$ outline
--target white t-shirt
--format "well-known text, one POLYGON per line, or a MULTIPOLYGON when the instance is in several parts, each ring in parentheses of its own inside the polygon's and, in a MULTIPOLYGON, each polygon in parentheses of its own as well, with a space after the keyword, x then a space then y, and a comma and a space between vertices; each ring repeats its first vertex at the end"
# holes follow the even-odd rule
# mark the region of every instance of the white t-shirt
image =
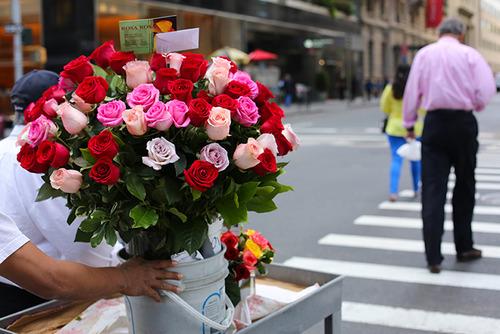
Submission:
MULTIPOLYGON (((70 260, 97 267, 114 265, 114 261, 112 256, 113 248, 104 243, 94 249, 87 243, 75 243, 74 240, 80 221, 76 220, 70 225, 66 223, 69 212, 64 198, 50 199, 39 202, 35 202, 38 190, 43 183, 40 174, 33 174, 23 169, 16 160, 19 149, 16 145, 17 136, 23 127, 16 126, 9 137, 0 142, 0 211, 13 220, 21 232, 40 249, 49 256, 59 259, 70 260)), ((0 281, 6 282, 8 281, 0 277, 0 281)), ((0 249, 4 246, 0 242, 0 249)))
POLYGON ((0 212, 0 264, 16 251, 22 246, 30 240, 23 234, 21 232, 10 218, 4 214, 0 212))

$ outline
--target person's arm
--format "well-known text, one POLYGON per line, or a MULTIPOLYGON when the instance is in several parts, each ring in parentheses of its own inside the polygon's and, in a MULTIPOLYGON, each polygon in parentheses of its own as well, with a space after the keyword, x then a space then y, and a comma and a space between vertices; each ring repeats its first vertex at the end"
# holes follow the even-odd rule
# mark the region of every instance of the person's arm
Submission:
POLYGON ((391 111, 390 108, 390 100, 392 92, 392 88, 391 85, 387 85, 384 89, 380 100, 380 108, 383 112, 389 116, 391 111))
POLYGON ((474 55, 473 59, 471 63, 472 68, 475 87, 476 88, 475 95, 475 99, 474 103, 476 111, 480 111, 484 109, 487 104, 496 93, 496 85, 492 70, 488 64, 482 56, 474 49, 474 55))
POLYGON ((0 274, 25 289, 45 299, 85 300, 102 298, 118 293, 134 296, 145 295, 149 296, 157 301, 161 301, 158 289, 180 292, 179 288, 173 285, 165 283, 165 279, 175 280, 183 278, 178 274, 164 270, 173 266, 172 261, 146 261, 136 257, 117 267, 101 268, 95 268, 73 262, 58 260, 54 259, 40 251, 36 246, 29 241, 0 264, 0 274))
POLYGON ((409 134, 411 134, 414 125, 418 118, 418 109, 420 105, 420 101, 422 93, 421 91, 420 78, 423 70, 421 67, 422 61, 421 59, 423 54, 417 53, 414 59, 409 75, 405 88, 403 99, 403 126, 409 130, 409 134))

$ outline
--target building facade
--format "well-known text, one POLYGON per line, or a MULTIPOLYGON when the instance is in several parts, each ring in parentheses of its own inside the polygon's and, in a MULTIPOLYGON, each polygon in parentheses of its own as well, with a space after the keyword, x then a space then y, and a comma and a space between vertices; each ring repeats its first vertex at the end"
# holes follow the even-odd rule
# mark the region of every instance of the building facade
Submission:
POLYGON ((479 0, 479 19, 478 25, 479 29, 477 46, 479 50, 489 63, 495 73, 500 72, 500 1, 496 0, 479 0))

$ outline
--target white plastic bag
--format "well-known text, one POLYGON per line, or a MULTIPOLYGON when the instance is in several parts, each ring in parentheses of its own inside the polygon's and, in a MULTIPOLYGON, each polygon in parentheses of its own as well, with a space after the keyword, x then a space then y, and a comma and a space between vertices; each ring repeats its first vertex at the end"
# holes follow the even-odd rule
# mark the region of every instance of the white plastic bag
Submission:
POLYGON ((421 159, 421 144, 419 141, 415 140, 410 140, 405 144, 403 145, 397 150, 397 154, 404 158, 409 160, 412 161, 420 161, 421 159))

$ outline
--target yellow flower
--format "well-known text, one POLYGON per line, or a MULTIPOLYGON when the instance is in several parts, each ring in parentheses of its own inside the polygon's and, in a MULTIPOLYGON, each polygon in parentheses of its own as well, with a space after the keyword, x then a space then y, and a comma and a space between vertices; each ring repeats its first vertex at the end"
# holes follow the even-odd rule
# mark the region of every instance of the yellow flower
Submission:
POLYGON ((257 259, 261 259, 260 258, 263 254, 262 250, 253 240, 249 239, 248 239, 245 244, 245 250, 249 250, 257 259))
POLYGON ((256 231, 252 229, 248 229, 245 231, 245 235, 246 233, 249 237, 250 236, 254 235, 256 231))

